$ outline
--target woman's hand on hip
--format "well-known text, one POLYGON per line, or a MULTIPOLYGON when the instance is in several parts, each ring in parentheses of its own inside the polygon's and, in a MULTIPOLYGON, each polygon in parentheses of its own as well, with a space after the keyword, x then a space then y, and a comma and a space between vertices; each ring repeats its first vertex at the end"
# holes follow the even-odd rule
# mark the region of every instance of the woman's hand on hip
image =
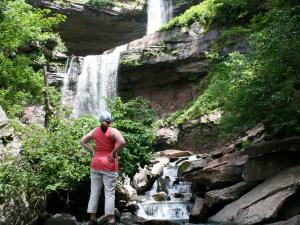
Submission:
POLYGON ((110 155, 108 157, 109 162, 114 162, 117 157, 117 153, 114 151, 112 151, 110 155))

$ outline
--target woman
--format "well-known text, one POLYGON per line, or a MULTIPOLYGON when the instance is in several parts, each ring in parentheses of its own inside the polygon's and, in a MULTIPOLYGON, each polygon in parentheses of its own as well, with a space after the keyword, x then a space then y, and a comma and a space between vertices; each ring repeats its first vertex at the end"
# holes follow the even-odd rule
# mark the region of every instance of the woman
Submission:
POLYGON ((97 211, 99 198, 103 184, 104 184, 105 200, 105 213, 107 220, 108 224, 114 224, 115 222, 114 211, 115 213, 115 190, 116 182, 118 174, 118 153, 126 143, 121 133, 116 129, 110 127, 112 123, 112 118, 110 112, 102 112, 100 116, 100 126, 96 128, 91 131, 81 139, 80 143, 84 148, 93 153, 93 158, 92 158, 90 174, 91 182, 91 192, 87 212, 91 214, 90 225, 97 225, 96 216, 97 211), (96 147, 95 149, 87 143, 93 139, 95 141, 96 147))

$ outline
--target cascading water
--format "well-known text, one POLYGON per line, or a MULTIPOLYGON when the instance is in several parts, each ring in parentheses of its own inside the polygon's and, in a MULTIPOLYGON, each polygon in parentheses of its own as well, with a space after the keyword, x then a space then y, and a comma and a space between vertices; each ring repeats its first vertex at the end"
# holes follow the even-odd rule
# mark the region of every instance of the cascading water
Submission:
POLYGON ((73 56, 68 60, 67 65, 67 69, 65 73, 64 84, 62 89, 63 103, 64 106, 69 106, 73 105, 76 91, 76 85, 78 77, 78 74, 80 74, 80 69, 77 62, 79 58, 77 57, 73 57, 73 56))
POLYGON ((117 81, 117 75, 119 63, 120 53, 126 49, 127 45, 117 47, 112 53, 106 53, 102 55, 93 55, 87 56, 83 58, 83 66, 82 71, 78 77, 77 83, 76 87, 70 88, 70 80, 74 80, 72 70, 74 70, 74 67, 72 63, 72 58, 70 64, 70 69, 68 70, 63 90, 64 102, 68 104, 73 106, 73 116, 78 117, 87 114, 92 115, 97 117, 102 110, 108 110, 108 107, 106 103, 106 99, 112 100, 116 98, 117 94, 117 87, 116 89, 117 81), (67 93, 71 91, 77 93, 72 95, 67 93))
POLYGON ((172 10, 173 12, 172 5, 172 0, 149 0, 148 3, 148 7, 147 12, 148 16, 147 29, 147 34, 149 34, 153 33, 159 29, 163 24, 169 21, 172 17, 172 10))
MULTIPOLYGON (((152 197, 152 200, 141 203, 139 203, 139 209, 137 212, 137 216, 141 217, 147 220, 163 220, 188 221, 192 205, 190 202, 190 198, 192 197, 191 190, 191 183, 178 181, 177 175, 177 171, 178 167, 175 162, 171 163, 163 169, 163 174, 160 179, 162 179, 168 196, 166 201, 155 201, 152 197)), ((152 187, 150 191, 145 194, 150 197, 155 195, 157 192, 159 184, 159 180, 157 180, 152 187)))

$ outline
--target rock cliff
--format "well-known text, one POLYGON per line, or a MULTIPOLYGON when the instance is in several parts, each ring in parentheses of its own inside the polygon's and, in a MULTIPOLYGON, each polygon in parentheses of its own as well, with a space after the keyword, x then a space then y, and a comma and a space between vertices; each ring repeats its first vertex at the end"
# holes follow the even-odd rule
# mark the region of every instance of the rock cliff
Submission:
MULTIPOLYGON (((49 8, 55 13, 59 13, 67 16, 66 21, 60 25, 59 30, 62 39, 65 43, 70 53, 78 56, 93 55, 98 55, 103 53, 104 51, 129 42, 142 37, 146 32, 147 17, 146 8, 146 1, 141 0, 139 4, 130 6, 129 8, 120 8, 116 7, 100 8, 92 7, 86 4, 75 3, 74 1, 65 0, 61 1, 37 0, 27 0, 32 6, 39 8, 49 8)), ((178 0, 174 2, 174 15, 177 15, 184 11, 191 6, 200 2, 195 0, 190 1, 184 0, 178 0)))

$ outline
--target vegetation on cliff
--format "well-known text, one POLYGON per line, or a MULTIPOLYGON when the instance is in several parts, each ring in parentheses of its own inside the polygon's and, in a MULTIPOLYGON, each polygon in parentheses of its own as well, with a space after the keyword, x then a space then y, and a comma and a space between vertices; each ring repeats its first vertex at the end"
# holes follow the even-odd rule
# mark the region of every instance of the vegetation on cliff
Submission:
POLYGON ((299 78, 300 61, 299 7, 286 1, 234 1, 207 0, 202 3, 163 27, 163 29, 170 28, 178 25, 185 26, 196 20, 209 26, 216 25, 224 22, 223 14, 227 25, 219 41, 215 43, 214 47, 207 55, 214 65, 209 74, 209 81, 202 95, 186 109, 172 115, 168 120, 176 124, 180 124, 187 120, 197 118, 216 109, 222 110, 223 114, 220 124, 226 134, 238 132, 259 122, 265 122, 272 130, 285 127, 290 132, 298 132, 298 112, 295 106, 294 86, 299 78), (248 42, 248 53, 244 54, 233 52, 225 56, 220 54, 226 40, 237 40, 237 37, 242 37, 248 42), (230 17, 226 18, 228 7, 232 3, 230 17), (255 8, 259 10, 250 11, 255 8), (261 10, 265 12, 260 14, 261 10))
MULTIPOLYGON (((31 6, 26 4, 24 0, 19 0, 13 1, 9 0, 5 0, 0 3, 0 31, 0 104, 9 116, 13 117, 19 114, 26 105, 42 103, 43 97, 43 81, 42 70, 35 70, 32 65, 41 65, 46 61, 43 52, 43 45, 49 37, 53 37, 58 35, 52 32, 52 28, 62 21, 63 17, 58 15, 54 16, 50 16, 50 10, 33 10, 31 6), (31 45, 34 50, 26 55, 26 47, 31 45)), ((55 90, 51 88, 51 92, 54 100, 55 90)))

